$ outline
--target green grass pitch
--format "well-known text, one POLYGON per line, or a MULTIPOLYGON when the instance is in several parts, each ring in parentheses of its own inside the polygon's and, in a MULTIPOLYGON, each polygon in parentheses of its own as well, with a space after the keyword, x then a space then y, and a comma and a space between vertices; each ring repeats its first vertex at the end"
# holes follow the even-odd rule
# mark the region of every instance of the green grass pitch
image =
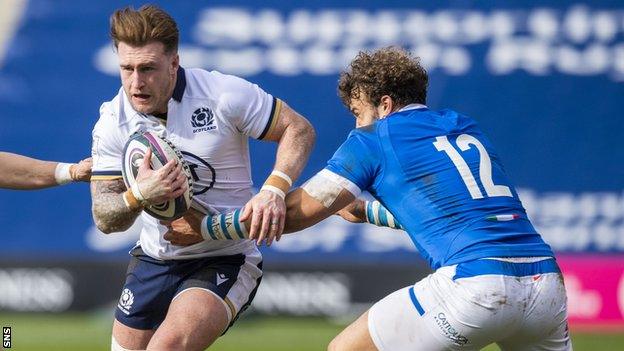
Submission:
MULTIPOLYGON (((108 312, 104 313, 46 315, 34 314, 0 314, 0 326, 12 326, 12 350, 61 350, 65 351, 82 350, 110 350, 110 338, 111 318, 108 312)), ((228 333, 214 344, 211 350, 224 351, 291 351, 324 350, 328 342, 345 326, 318 318, 264 317, 250 315, 242 318, 228 333)), ((598 334, 572 333, 575 351, 601 351, 624 350, 624 333, 610 333, 598 334)), ((484 349, 490 351, 499 350, 494 345, 484 349)))

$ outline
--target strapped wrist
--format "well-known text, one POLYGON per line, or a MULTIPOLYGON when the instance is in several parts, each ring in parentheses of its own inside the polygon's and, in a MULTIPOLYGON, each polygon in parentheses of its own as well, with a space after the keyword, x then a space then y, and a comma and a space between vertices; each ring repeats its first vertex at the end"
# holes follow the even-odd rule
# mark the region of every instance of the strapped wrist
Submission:
POLYGON ((141 192, 137 181, 131 187, 131 191, 136 200, 142 205, 146 205, 146 200, 142 193, 141 192))
POLYGON ((69 183, 73 181, 71 174, 70 169, 73 164, 67 163, 60 163, 60 162, 56 165, 54 177, 58 185, 63 185, 69 183))
POLYGON ((380 201, 365 201, 365 216, 366 222, 379 226, 384 227, 389 227, 395 229, 403 229, 402 225, 395 219, 391 212, 381 205, 380 201))
POLYGON ((277 194, 280 198, 285 199, 286 193, 280 189, 274 186, 268 185, 263 185, 261 189, 261 191, 263 190, 271 192, 277 194))
POLYGON ((273 170, 272 172, 265 182, 261 189, 273 192, 279 196, 284 199, 289 190, 292 185, 292 179, 285 173, 281 171, 277 170, 273 170))
POLYGON ((135 197, 131 189, 130 189, 125 192, 124 192, 122 196, 125 204, 131 210, 135 210, 143 208, 143 206, 139 200, 135 197))

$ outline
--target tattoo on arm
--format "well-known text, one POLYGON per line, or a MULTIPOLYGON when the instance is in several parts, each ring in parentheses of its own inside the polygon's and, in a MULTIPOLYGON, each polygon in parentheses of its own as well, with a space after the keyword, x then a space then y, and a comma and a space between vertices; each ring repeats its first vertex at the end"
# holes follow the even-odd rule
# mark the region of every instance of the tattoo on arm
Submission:
POLYGON ((91 183, 93 217, 97 227, 104 233, 118 232, 126 230, 132 225, 141 212, 141 209, 131 210, 125 204, 122 194, 126 191, 126 187, 122 179, 117 180, 95 181, 91 183))

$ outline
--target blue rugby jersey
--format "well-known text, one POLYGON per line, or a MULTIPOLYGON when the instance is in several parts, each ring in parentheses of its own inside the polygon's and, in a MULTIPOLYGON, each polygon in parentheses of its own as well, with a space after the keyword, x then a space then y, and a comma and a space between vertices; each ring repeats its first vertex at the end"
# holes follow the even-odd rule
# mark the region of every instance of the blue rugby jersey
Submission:
POLYGON ((401 110, 369 126, 353 130, 328 163, 326 169, 351 181, 362 190, 367 190, 389 210, 403 226, 422 255, 433 268, 489 257, 553 256, 552 250, 542 239, 530 222, 514 188, 504 171, 500 160, 493 148, 474 120, 451 110, 432 111, 426 108, 401 110))

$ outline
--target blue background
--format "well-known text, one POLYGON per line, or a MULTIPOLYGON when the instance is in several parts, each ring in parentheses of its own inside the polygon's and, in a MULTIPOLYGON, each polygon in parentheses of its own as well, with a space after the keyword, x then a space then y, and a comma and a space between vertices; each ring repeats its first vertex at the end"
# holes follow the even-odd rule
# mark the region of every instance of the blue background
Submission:
MULTIPOLYGON (((624 178, 624 148, 621 144, 623 129, 624 85, 607 72, 582 76, 553 70, 539 76, 521 69, 495 76, 487 67, 485 60, 491 41, 461 46, 471 54, 471 68, 457 76, 442 69, 431 69, 428 102, 431 109, 452 108, 475 118, 496 147, 512 180, 520 187, 541 194, 622 194, 624 178)), ((91 128, 98 119, 99 104, 114 97, 120 84, 119 77, 102 73, 94 64, 95 53, 108 43, 108 19, 113 10, 129 3, 124 1, 89 2, 33 0, 29 2, 0 69, 0 149, 47 160, 74 161, 90 156, 91 128)), ((92 225, 88 184, 71 185, 31 192, 0 190, 0 226, 3 238, 2 257, 67 257, 103 259, 124 257, 127 246, 106 253, 96 251, 86 243, 85 234, 92 225)), ((317 130, 317 144, 301 179, 307 179, 322 167, 353 126, 353 119, 336 96, 337 74, 280 76, 266 71, 245 77, 286 102, 311 121, 317 130)), ((192 32, 202 10, 213 7, 235 7, 245 10, 274 9, 286 15, 296 9, 363 9, 367 11, 416 9, 428 13, 450 8, 482 11, 512 10, 518 13, 517 21, 525 21, 527 12, 544 7, 564 14, 573 5, 557 1, 451 1, 443 2, 405 1, 317 1, 311 2, 255 1, 165 2, 159 2, 177 20, 181 33, 181 44, 199 46, 192 32)), ((378 252, 362 251, 358 242, 362 226, 348 227, 349 238, 339 246, 329 249, 313 248, 300 252, 269 249, 264 252, 275 259, 316 261, 321 253, 326 261, 357 262, 368 259, 389 262, 411 262, 415 256, 409 249, 389 249, 378 252)), ((272 168, 275 147, 264 143, 252 142, 253 178, 260 185, 272 168)), ((619 10, 618 32, 606 45, 610 48, 623 44, 624 20, 619 10)), ((589 10, 624 9, 617 1, 592 1, 589 10)), ((610 222, 616 236, 623 237, 621 202, 617 214, 610 222)), ((599 248, 589 244, 581 247, 582 251, 619 251, 616 247, 599 248)), ((322 226, 323 235, 332 235, 332 226, 322 226)), ((582 48, 592 43, 588 41, 575 46, 582 48)), ((616 59, 623 66, 624 55, 616 59)))

